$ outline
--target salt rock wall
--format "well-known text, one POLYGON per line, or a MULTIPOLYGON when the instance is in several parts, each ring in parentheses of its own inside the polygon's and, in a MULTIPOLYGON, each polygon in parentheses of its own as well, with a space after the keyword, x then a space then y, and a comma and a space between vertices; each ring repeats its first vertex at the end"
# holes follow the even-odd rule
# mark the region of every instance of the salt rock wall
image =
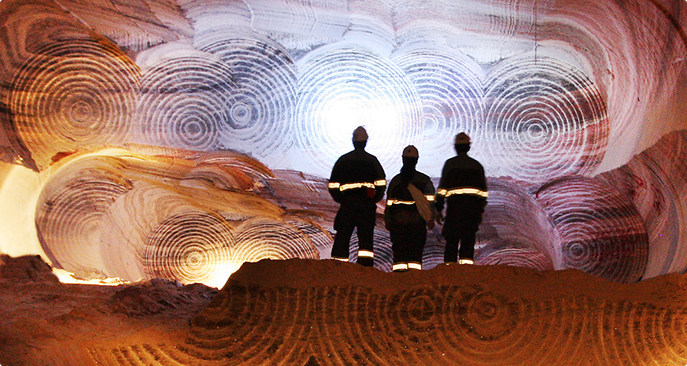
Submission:
POLYGON ((575 268, 613 281, 630 282, 673 272, 683 272, 687 269, 684 257, 683 239, 685 210, 682 203, 687 193, 684 176, 686 131, 676 131, 665 136, 654 146, 635 156, 625 165, 593 177, 567 176, 534 186, 520 181, 498 178, 489 178, 490 195, 483 223, 478 233, 477 262, 485 264, 510 264, 539 269, 556 268, 575 268), (508 255, 497 255, 504 249, 508 255))
POLYGON ((192 319, 189 334, 183 339, 155 343, 155 339, 133 339, 113 347, 93 345, 89 348, 90 364, 119 365, 166 364, 227 365, 267 365, 279 362, 295 365, 513 365, 534 364, 571 365, 680 364, 685 362, 685 281, 679 274, 631 285, 614 284, 578 271, 538 271, 501 266, 442 266, 429 271, 390 274, 350 264, 331 261, 290 260, 286 261, 263 261, 243 266, 210 303, 192 319))
MULTIPOLYGON (((686 4, 682 1, 536 1, 532 2, 335 0, 312 3, 275 0, 215 1, 158 0, 88 4, 77 0, 3 0, 0 7, 0 161, 36 171, 36 196, 24 202, 29 230, 11 227, 33 236, 50 262, 84 277, 116 276, 131 279, 158 277, 219 285, 240 263, 265 258, 328 258, 333 205, 322 185, 336 158, 350 149, 350 131, 365 124, 371 136, 368 149, 380 158, 389 178, 399 170, 401 147, 412 143, 420 149, 419 169, 437 177, 457 132, 466 131, 474 138, 471 154, 486 165, 491 194, 477 249, 477 263, 518 265, 539 269, 577 268, 613 281, 628 282, 687 269, 683 216, 683 141, 686 124, 687 66, 686 4)), ((442 241, 436 229, 430 233, 424 263, 429 269, 441 263, 442 241)), ((376 232, 380 268, 388 271, 392 256, 386 231, 376 232)), ((1 197, 20 193, 20 184, 2 170, 1 197)), ((5 203, 1 210, 13 213, 14 207, 5 203)))
MULTIPOLYGON (((36 206, 36 225, 42 247, 54 266, 66 269, 86 278, 119 277, 129 280, 160 277, 188 283, 201 282, 221 287, 228 276, 244 262, 254 262, 264 258, 329 258, 332 244, 332 221, 338 207, 328 195, 325 180, 293 171, 272 171, 251 158, 235 153, 201 153, 167 150, 159 156, 149 147, 144 155, 128 150, 116 150, 108 155, 90 154, 62 159, 43 188, 36 206)), ((687 156, 683 148, 687 130, 668 134, 654 147, 634 157, 627 165, 595 177, 569 176, 538 185, 502 178, 489 178, 490 196, 476 247, 476 262, 481 265, 500 264, 543 270, 573 268, 616 282, 633 282, 666 273, 683 271, 687 263, 683 258, 679 243, 685 225, 678 219, 685 216, 679 198, 687 194, 687 185, 680 185, 681 177, 668 178, 673 184, 666 187, 658 183, 666 181, 660 166, 671 166, 677 170, 687 156), (644 176, 655 179, 640 180, 644 176)), ((423 260, 424 269, 432 269, 443 262, 444 243, 439 226, 429 232, 423 260)), ((389 273, 393 260, 389 235, 380 223, 375 231, 376 268, 389 273)), ((351 243, 351 261, 356 261, 357 238, 354 234, 351 243)))
POLYGON ((256 186, 272 174, 268 169, 254 160, 239 154, 177 152, 177 156, 141 155, 129 150, 122 150, 108 155, 87 155, 73 159, 59 167, 43 188, 36 207, 36 226, 42 247, 54 266, 73 272, 80 278, 118 277, 127 280, 162 278, 188 283, 202 282, 219 288, 243 262, 262 259, 319 258, 321 254, 311 238, 321 241, 332 238, 313 218, 287 211, 256 194, 256 186))
POLYGON ((636 156, 620 168, 601 174, 598 178, 630 198, 645 225, 650 245, 648 263, 645 277, 652 277, 662 273, 683 272, 687 269, 684 258, 687 254, 683 245, 685 241, 685 211, 684 206, 687 184, 684 172, 687 171, 684 154, 686 150, 687 134, 681 132, 668 134, 653 147, 636 156))
POLYGON ((350 148, 349 134, 356 125, 366 125, 372 137, 369 148, 377 154, 389 173, 399 169, 397 156, 404 145, 415 144, 421 152, 420 168, 438 176, 442 161, 451 155, 452 135, 465 130, 474 138, 473 152, 492 175, 540 182, 566 175, 587 175, 619 165, 683 122, 670 98, 684 91, 685 33, 681 27, 683 2, 639 1, 620 4, 554 1, 524 3, 471 1, 455 4, 418 1, 340 1, 289 3, 280 0, 111 2, 91 6, 79 1, 5 0, 0 7, 3 53, 0 76, 3 160, 43 170, 57 153, 131 142, 200 151, 231 149, 250 154, 272 168, 285 168, 326 176, 334 159, 350 148), (663 125, 646 127, 644 123, 660 116, 663 125), (649 128, 647 140, 639 135, 649 128), (604 22, 593 21, 603 15, 604 22))

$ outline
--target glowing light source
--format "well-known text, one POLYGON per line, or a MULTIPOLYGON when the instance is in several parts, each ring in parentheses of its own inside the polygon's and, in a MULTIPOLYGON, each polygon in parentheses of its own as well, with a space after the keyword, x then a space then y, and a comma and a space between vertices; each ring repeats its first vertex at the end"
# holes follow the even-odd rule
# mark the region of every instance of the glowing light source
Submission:
POLYGON ((367 149, 378 156, 385 169, 396 172, 400 165, 398 157, 400 149, 408 144, 420 145, 422 141, 421 108, 418 96, 407 77, 395 64, 373 52, 348 46, 332 46, 318 50, 299 62, 299 98, 297 108, 297 118, 298 124, 296 146, 307 158, 294 162, 299 170, 328 177, 331 167, 338 156, 352 149, 350 135, 357 125, 364 125, 370 136, 367 149))
POLYGON ((74 273, 61 269, 53 268, 53 274, 55 274, 61 283, 70 284, 100 285, 101 286, 116 286, 128 283, 131 281, 126 281, 119 278, 90 279, 80 279, 76 277, 74 273))

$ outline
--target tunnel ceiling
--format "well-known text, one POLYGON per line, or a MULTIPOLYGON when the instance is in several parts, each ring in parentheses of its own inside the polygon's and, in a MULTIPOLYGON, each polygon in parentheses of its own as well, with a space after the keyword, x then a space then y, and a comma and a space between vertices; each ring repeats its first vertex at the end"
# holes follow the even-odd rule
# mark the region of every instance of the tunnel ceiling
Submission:
POLYGON ((638 1, 634 2, 464 1, 454 4, 437 1, 347 1, 293 2, 269 0, 251 1, 117 1, 92 4, 78 1, 6 1, 2 1, 2 78, 5 160, 44 170, 57 153, 134 143, 204 151, 231 149, 250 154, 272 168, 292 168, 327 177, 333 159, 350 148, 349 131, 363 123, 371 132, 370 150, 374 150, 390 173, 398 170, 398 150, 408 144, 417 144, 422 154, 420 167, 437 176, 443 160, 451 155, 451 137, 466 130, 474 139, 473 154, 485 163, 489 174, 540 182, 570 174, 586 175, 619 166, 683 121, 665 119, 672 106, 659 105, 681 91, 687 37, 680 26, 685 7, 683 2, 638 1), (661 124, 647 132, 646 122, 661 115, 661 124))
POLYGON ((452 136, 464 130, 474 139, 471 155, 483 162, 493 188, 485 224, 480 231, 484 262, 501 261, 498 251, 505 248, 543 268, 579 268, 613 280, 630 281, 687 268, 683 230, 682 134, 667 134, 686 125, 687 7, 685 1, 389 1, 171 0, 86 2, 74 0, 3 0, 0 4, 0 143, 3 166, 3 211, 19 190, 31 198, 26 209, 41 249, 54 262, 79 271, 132 278, 154 276, 220 282, 225 277, 202 263, 222 263, 240 253, 241 260, 288 256, 315 257, 327 246, 327 224, 307 215, 293 216, 285 204, 250 196, 270 182, 279 184, 270 171, 288 169, 311 174, 313 182, 328 175, 335 158, 350 149, 350 132, 358 125, 366 125, 371 138, 367 149, 379 157, 389 178, 400 169, 400 149, 411 143, 420 149, 419 169, 438 177, 443 161, 452 155, 452 136), (260 252, 255 236, 276 228, 292 244, 289 250, 279 249, 278 238, 262 238, 274 252, 260 252), (178 273, 158 263, 167 249, 180 254, 189 268, 178 273), (195 221, 212 232, 203 238, 180 229, 195 221), (103 255, 123 248, 117 263, 104 263, 103 255), (212 182, 213 191, 202 197, 199 181, 212 182), (35 176, 17 172, 20 166, 35 171, 35 176), (217 202, 230 202, 234 207, 226 210, 217 202), (21 181, 32 176, 31 189, 21 181), (213 260, 197 253, 214 252, 213 260), (168 210, 159 202, 174 202, 168 210))

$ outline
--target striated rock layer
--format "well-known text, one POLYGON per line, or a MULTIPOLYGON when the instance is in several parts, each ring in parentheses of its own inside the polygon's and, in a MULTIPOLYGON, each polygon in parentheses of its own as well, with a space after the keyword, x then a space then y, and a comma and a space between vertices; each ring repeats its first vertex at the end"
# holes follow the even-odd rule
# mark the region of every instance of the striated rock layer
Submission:
POLYGON ((418 166, 437 176, 444 160, 451 155, 451 138, 462 130, 474 136, 474 152, 493 175, 540 182, 567 175, 588 175, 618 166, 668 132, 684 126, 679 97, 684 94, 686 46, 684 2, 675 0, 634 1, 499 1, 339 0, 316 2, 297 0, 194 1, 180 0, 110 1, 88 6, 77 0, 4 0, 0 6, 0 147, 0 160, 40 170, 47 169, 55 155, 66 151, 98 149, 105 145, 121 146, 129 142, 200 151, 232 149, 251 154, 272 168, 293 169, 326 177, 333 160, 349 148, 347 137, 356 125, 366 125, 371 133, 370 147, 389 171, 397 171, 401 164, 396 158, 403 145, 415 144, 428 155, 418 166))
POLYGON ((216 289, 198 284, 184 286, 178 282, 160 279, 119 286, 103 286, 64 284, 59 282, 48 265, 37 256, 11 257, 2 254, 0 258, 0 334, 0 364, 5 366, 36 365, 53 365, 58 366, 94 364, 87 351, 92 344, 109 344, 115 347, 124 339, 157 340, 183 339, 188 332, 189 319, 199 312, 217 293, 216 289))
POLYGON ((41 244, 53 266, 73 272, 81 278, 116 277, 131 281, 142 279, 163 278, 188 284, 198 282, 220 287, 243 262, 263 259, 320 258, 320 253, 311 239, 331 241, 329 233, 318 224, 321 218, 289 212, 255 193, 267 178, 274 179, 270 170, 251 158, 235 153, 194 153, 189 151, 167 150, 165 155, 143 155, 135 149, 80 156, 65 160, 49 179, 41 192, 36 209, 36 227, 41 244))
POLYGON ((669 365, 686 363, 687 281, 683 275, 665 275, 636 284, 616 284, 576 270, 542 271, 505 266, 440 266, 432 270, 390 273, 349 263, 295 259, 283 261, 266 260, 243 265, 202 311, 191 312, 208 293, 198 288, 176 287, 160 281, 106 288, 43 282, 9 281, 0 277, 0 309, 6 315, 0 323, 0 362, 4 365, 276 365, 525 365, 669 365), (44 307, 55 298, 62 300, 59 310, 44 307))
MULTIPOLYGON (((293 171, 271 170, 248 156, 232 152, 194 152, 186 150, 133 146, 129 150, 119 149, 66 156, 54 165, 37 199, 35 223, 40 245, 53 266, 70 271, 82 278, 118 277, 127 280, 150 279, 158 277, 189 283, 199 282, 218 287, 243 263, 262 259, 329 258, 333 233, 332 222, 338 206, 330 199, 324 179, 293 171)), ((477 238, 476 264, 507 264, 541 270, 575 268, 611 281, 632 282, 683 269, 687 264, 679 245, 685 226, 678 218, 685 216, 679 197, 685 194, 687 185, 681 184, 681 162, 687 157, 682 146, 687 136, 687 130, 668 134, 654 147, 633 158, 627 165, 595 177, 568 176, 537 185, 502 177, 488 179, 490 198, 477 238), (674 167, 670 173, 661 168, 667 165, 674 167)), ((380 222, 375 231, 376 268, 390 272, 393 256, 388 233, 380 222)), ((430 269, 443 262, 444 242, 438 226, 429 232, 423 261, 424 269, 430 269)), ((352 241, 351 261, 356 261, 357 238, 354 234, 352 241)))

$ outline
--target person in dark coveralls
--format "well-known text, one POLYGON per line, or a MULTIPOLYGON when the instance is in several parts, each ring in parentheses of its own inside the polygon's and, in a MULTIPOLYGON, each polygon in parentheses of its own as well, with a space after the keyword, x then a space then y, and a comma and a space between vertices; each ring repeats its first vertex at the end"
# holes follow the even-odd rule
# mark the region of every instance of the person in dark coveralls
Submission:
POLYGON ((358 264, 372 267, 374 263, 373 237, 376 218, 376 203, 381 200, 386 189, 385 173, 377 158, 364 150, 369 136, 362 126, 355 129, 353 133, 353 140, 354 150, 341 156, 334 165, 328 185, 329 192, 333 198, 340 206, 334 221, 335 237, 331 256, 334 260, 349 261, 350 239, 353 231, 356 227, 359 247, 358 254, 358 264))
POLYGON ((386 208, 384 216, 386 228, 389 230, 393 254, 393 264, 392 268, 394 272, 405 271, 411 269, 421 270, 423 252, 426 241, 427 228, 434 228, 434 185, 428 176, 416 170, 419 154, 415 146, 410 145, 404 148, 402 155, 403 165, 399 174, 390 181, 387 192, 386 208))
POLYGON ((466 155, 470 148, 470 139, 468 135, 462 132, 455 137, 455 149, 458 155, 449 159, 444 164, 435 202, 437 213, 436 222, 443 225, 442 234, 446 240, 446 246, 444 257, 445 263, 456 262, 463 264, 474 264, 474 246, 476 239, 476 233, 482 220, 482 216, 487 202, 488 192, 483 166, 476 160, 466 155), (447 206, 445 220, 442 213, 445 201, 447 206))

